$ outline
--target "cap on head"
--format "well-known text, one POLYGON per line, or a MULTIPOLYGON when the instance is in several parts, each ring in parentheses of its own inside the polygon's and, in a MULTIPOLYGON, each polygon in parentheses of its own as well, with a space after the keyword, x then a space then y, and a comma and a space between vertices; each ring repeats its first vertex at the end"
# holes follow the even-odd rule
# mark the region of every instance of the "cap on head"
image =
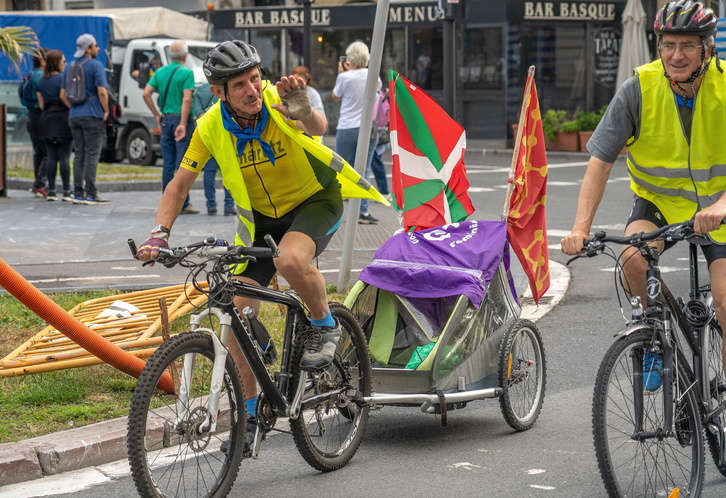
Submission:
POLYGON ((233 77, 246 72, 257 67, 261 64, 261 59, 256 49, 252 46, 243 41, 237 40, 220 42, 216 47, 211 50, 203 64, 203 70, 206 77, 211 85, 223 86, 227 81, 233 77))
POLYGON ((87 49, 96 42, 96 41, 93 35, 86 33, 79 36, 76 42, 77 49, 73 56, 77 58, 84 56, 87 49))
POLYGON ((666 3, 658 12, 654 23, 654 29, 657 35, 669 34, 688 35, 695 35, 703 38, 711 36, 715 36, 718 20, 712 9, 706 7, 700 2, 689 0, 680 0, 666 3))

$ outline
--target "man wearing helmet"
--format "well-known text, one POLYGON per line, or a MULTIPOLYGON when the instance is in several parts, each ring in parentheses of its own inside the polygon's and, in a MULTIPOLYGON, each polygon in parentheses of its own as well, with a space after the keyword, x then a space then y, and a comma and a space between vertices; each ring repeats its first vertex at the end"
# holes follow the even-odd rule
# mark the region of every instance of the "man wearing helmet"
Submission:
MULTIPOLYGON (((666 3, 657 14, 654 26, 657 35, 660 59, 635 69, 635 74, 625 82, 617 92, 588 144, 591 155, 581 188, 572 233, 561 240, 562 251, 570 256, 581 253, 613 165, 623 145, 628 147, 627 165, 635 200, 624 235, 651 231, 661 226, 694 218, 695 232, 706 234, 719 243, 726 243, 726 228, 721 228, 721 222, 726 216, 726 172, 721 169, 726 162, 726 148, 714 145, 723 142, 722 134, 726 126, 726 80, 714 44, 717 19, 712 10, 695 1, 681 0, 666 3)), ((709 269, 716 316, 722 325, 726 322, 726 245, 710 244, 703 247, 709 269)), ((625 247, 620 257, 630 294, 644 296, 646 262, 633 247, 625 247)), ((647 391, 660 388, 659 358, 654 358, 656 374, 652 383, 645 381, 647 391)), ((661 252, 667 248, 662 241, 656 244, 661 252)))
MULTIPOLYGON (((382 196, 335 153, 310 136, 320 136, 327 130, 327 119, 312 107, 304 79, 298 76, 282 77, 275 85, 263 79, 260 58, 254 46, 236 40, 219 43, 208 55, 203 66, 211 91, 220 99, 199 120, 179 170, 164 192, 157 211, 156 226, 137 254, 140 260, 156 258, 159 247, 166 247, 170 230, 194 181, 211 155, 219 163, 224 185, 232 194, 239 217, 234 241, 238 245, 266 245, 262 236, 271 234, 279 246, 280 256, 274 260, 262 259, 233 269, 234 277, 251 284, 267 286, 277 270, 301 297, 310 310, 313 333, 302 359, 302 368, 312 370, 323 368, 331 362, 342 331, 329 312, 324 277, 311 261, 325 249, 341 221, 343 210, 342 196, 371 198, 387 204, 382 196)), ((240 371, 247 396, 247 413, 254 414, 257 389, 255 379, 235 341, 230 342, 230 351, 240 371)), ((239 310, 251 305, 258 313, 259 302, 237 297, 235 303, 239 310)))

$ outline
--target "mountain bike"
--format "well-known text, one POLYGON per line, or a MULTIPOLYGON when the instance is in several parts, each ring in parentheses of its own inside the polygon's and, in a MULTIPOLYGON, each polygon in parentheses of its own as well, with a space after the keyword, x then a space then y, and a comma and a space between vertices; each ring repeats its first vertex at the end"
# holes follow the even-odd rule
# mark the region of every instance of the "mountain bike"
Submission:
MULTIPOLYGON (((632 317, 626 320, 626 328, 615 334, 616 340, 604 357, 597 374, 593 404, 593 430, 595 450, 601 476, 610 497, 700 496, 704 476, 704 429, 712 457, 720 473, 726 477, 725 431, 726 389, 722 359, 722 329, 715 317, 709 285, 699 283, 697 244, 706 239, 693 231, 693 221, 671 224, 649 233, 638 233, 627 237, 609 236, 601 231, 585 243, 585 253, 569 260, 607 253, 616 261, 616 281, 622 267, 608 243, 634 246, 647 262, 647 303, 635 295, 630 300, 632 317), (668 242, 689 241, 690 292, 687 301, 672 294, 662 277, 658 250, 648 243, 659 240, 668 242), (657 370, 658 359, 662 364, 659 374, 662 381, 660 389, 649 381, 657 370)), ((626 288, 621 276, 619 285, 626 288)))
MULTIPOLYGON (((295 444, 305 461, 319 471, 331 471, 346 465, 358 449, 366 427, 370 408, 364 397, 371 395, 371 369, 365 337, 355 318, 342 304, 330 303, 331 311, 343 332, 332 363, 323 369, 312 371, 301 370, 300 363, 307 344, 314 334, 305 306, 295 294, 248 284, 230 277, 229 266, 258 258, 276 257, 279 253, 274 241, 268 236, 268 247, 228 247, 224 241, 212 238, 183 247, 161 249, 156 262, 170 268, 177 265, 189 268, 190 278, 198 289, 208 294, 207 307, 190 317, 190 330, 171 337, 149 359, 135 389, 129 414, 127 451, 135 485, 141 496, 226 496, 237 477, 242 459, 246 457, 258 458, 262 440, 275 426, 278 418, 287 418, 295 444), (286 306, 285 325, 279 364, 276 363, 277 349, 259 318, 247 307, 241 315, 232 301, 237 295, 286 306), (246 442, 247 418, 243 388, 237 369, 226 349, 232 332, 261 388, 254 417, 255 432, 251 442, 246 442), (209 286, 201 285, 204 277, 209 286)), ((131 239, 128 244, 135 255, 135 245, 131 239)))

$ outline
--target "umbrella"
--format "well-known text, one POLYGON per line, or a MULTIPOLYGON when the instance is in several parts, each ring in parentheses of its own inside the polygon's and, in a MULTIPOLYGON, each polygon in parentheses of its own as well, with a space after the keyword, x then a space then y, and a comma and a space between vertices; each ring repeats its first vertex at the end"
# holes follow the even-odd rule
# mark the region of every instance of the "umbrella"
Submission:
POLYGON ((651 61, 645 29, 646 14, 643 8, 641 0, 628 0, 622 15, 623 33, 620 58, 618 68, 616 83, 618 89, 622 83, 632 75, 635 68, 651 61))

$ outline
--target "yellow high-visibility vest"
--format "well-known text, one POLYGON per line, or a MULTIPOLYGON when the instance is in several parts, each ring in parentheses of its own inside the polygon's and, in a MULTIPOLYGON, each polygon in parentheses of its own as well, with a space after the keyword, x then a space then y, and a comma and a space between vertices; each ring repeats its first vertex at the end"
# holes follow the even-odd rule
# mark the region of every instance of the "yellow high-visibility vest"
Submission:
MULTIPOLYGON (((711 63, 711 68, 703 77, 696 99, 691 130, 690 143, 682 127, 677 105, 676 97, 664 75, 662 61, 658 60, 635 69, 640 83, 642 101, 639 138, 628 148, 628 169, 631 180, 630 185, 635 194, 654 203, 670 223, 685 221, 693 217, 698 210, 710 206, 722 197, 726 191, 726 149, 723 136, 726 131, 726 76, 715 69, 715 59, 711 63)), ((717 242, 726 243, 726 227, 708 234, 717 242)))

